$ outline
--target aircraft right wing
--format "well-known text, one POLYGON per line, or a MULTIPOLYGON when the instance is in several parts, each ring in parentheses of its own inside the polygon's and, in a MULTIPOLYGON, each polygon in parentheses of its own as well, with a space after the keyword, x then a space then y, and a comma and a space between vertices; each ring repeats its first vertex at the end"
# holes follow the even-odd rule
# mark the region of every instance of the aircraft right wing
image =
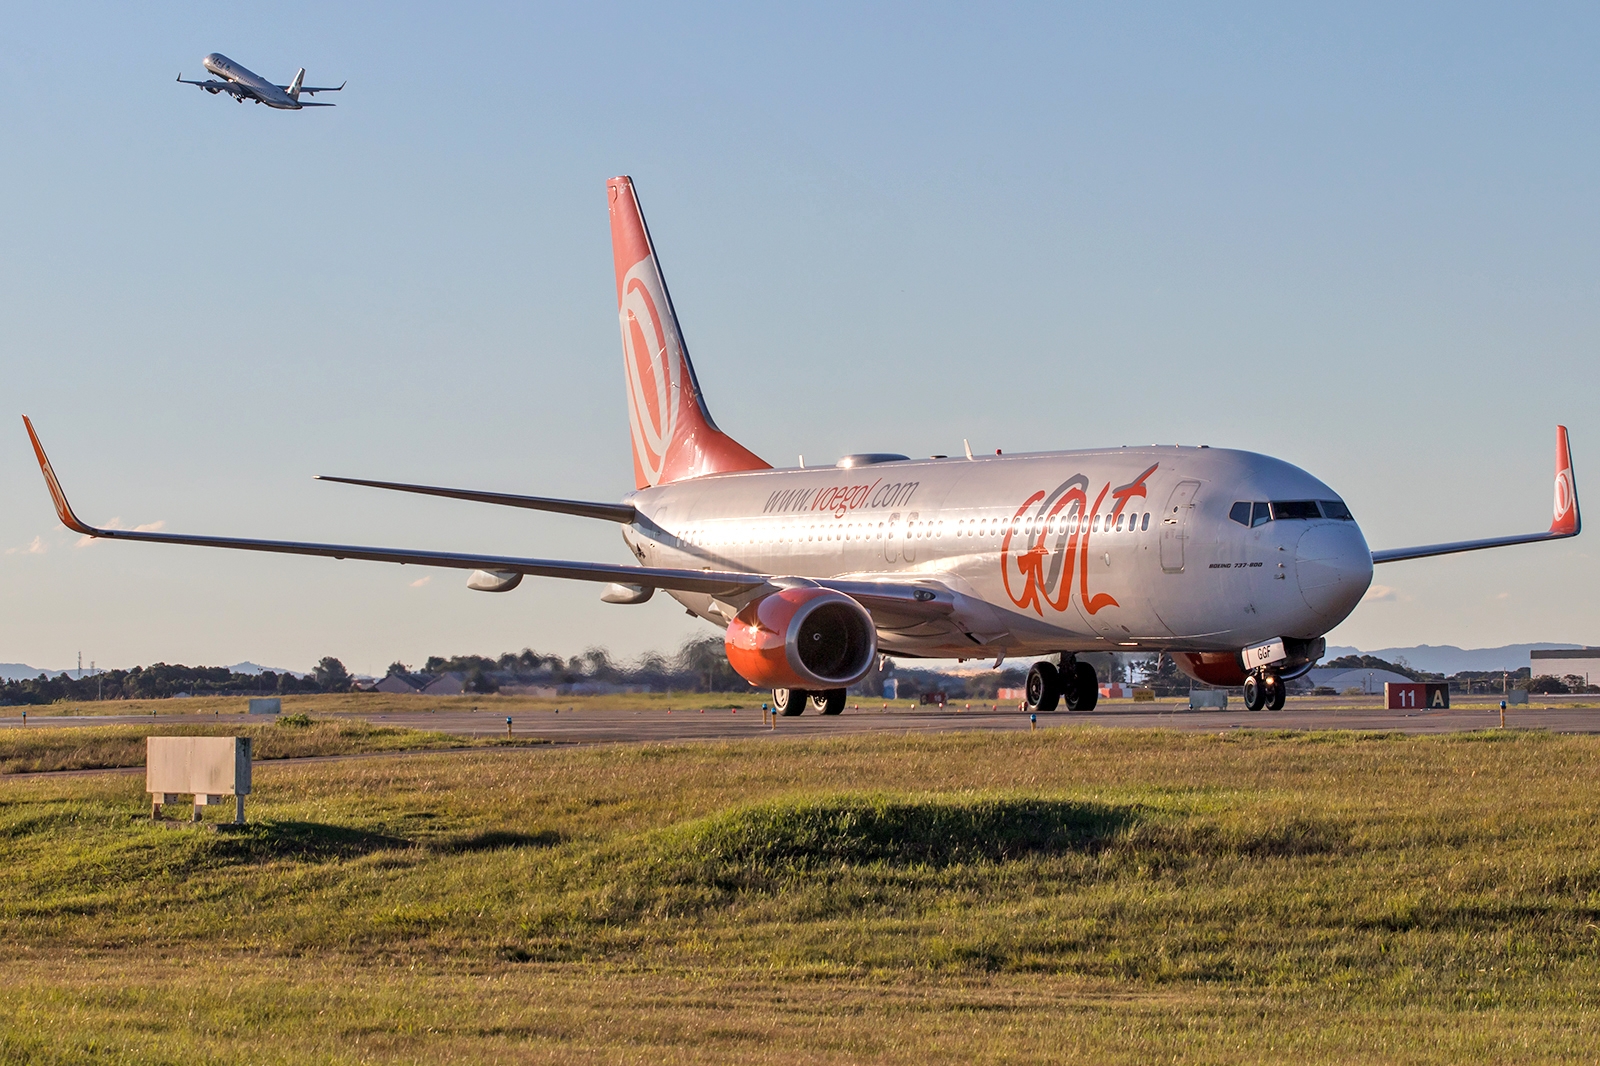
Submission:
POLYGON ((562 561, 418 550, 269 540, 99 528, 88 525, 74 514, 29 419, 23 418, 60 521, 71 530, 95 538, 142 541, 419 565, 468 570, 503 571, 535 576, 626 584, 731 597, 745 595, 769 584, 767 575, 743 572, 641 567, 631 565, 562 561))
POLYGON ((1372 551, 1372 562, 1378 564, 1527 543, 1564 539, 1578 535, 1581 530, 1581 519, 1572 465, 1567 427, 1558 425, 1554 490, 1553 520, 1549 530, 1544 532, 1377 551, 1372 551))
MULTIPOLYGON (((332 92, 341 91, 347 83, 346 82, 337 87, 310 87, 300 86, 299 93, 306 95, 314 95, 320 92, 332 92)), ((279 86, 287 92, 290 86, 279 86)), ((335 106, 333 105, 324 105, 327 106, 335 106)))
MULTIPOLYGON (((965 598, 940 582, 911 575, 901 579, 802 578, 749 572, 654 567, 333 544, 198 535, 92 527, 75 515, 29 418, 22 417, 60 522, 73 531, 95 538, 177 544, 506 573, 620 584, 712 595, 737 607, 780 588, 824 587, 852 596, 868 610, 878 628, 912 636, 965 635, 975 643, 982 643, 959 618, 965 598)), ((543 499, 389 483, 329 478, 359 484, 546 509, 618 521, 625 520, 632 506, 543 499)))

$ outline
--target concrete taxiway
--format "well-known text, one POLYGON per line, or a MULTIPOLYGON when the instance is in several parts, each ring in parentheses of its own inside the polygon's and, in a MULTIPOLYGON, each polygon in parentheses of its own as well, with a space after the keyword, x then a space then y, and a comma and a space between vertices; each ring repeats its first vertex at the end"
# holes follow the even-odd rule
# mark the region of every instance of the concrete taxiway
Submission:
MULTIPOLYGON (((612 709, 590 705, 559 709, 520 709, 511 714, 514 735, 565 744, 713 741, 739 739, 774 740, 882 733, 898 734, 976 731, 1025 731, 1034 727, 1027 714, 1013 707, 968 710, 958 707, 884 711, 869 703, 852 704, 838 717, 807 715, 773 720, 762 713, 759 703, 741 702, 735 711, 725 699, 696 710, 612 709)), ((1382 709, 1377 700, 1352 705, 1346 700, 1293 699, 1283 711, 1250 713, 1235 705, 1221 710, 1191 710, 1179 702, 1137 703, 1111 700, 1089 713, 1058 712, 1038 715, 1037 729, 1047 729, 1084 725, 1214 732, 1239 729, 1298 730, 1346 729, 1416 733, 1444 733, 1496 728, 1500 723, 1498 704, 1480 702, 1434 711, 1398 711, 1382 709)), ((317 716, 465 735, 505 735, 506 717, 489 698, 477 709, 426 709, 373 713, 347 712, 317 716)), ((1507 726, 1575 733, 1600 732, 1600 702, 1548 702, 1541 705, 1509 708, 1507 726)), ((153 723, 168 725, 248 720, 259 724, 271 720, 230 715, 164 713, 154 718, 148 715, 30 715, 27 726, 50 727, 153 723)), ((19 714, 0 718, 0 727, 24 727, 19 714)))

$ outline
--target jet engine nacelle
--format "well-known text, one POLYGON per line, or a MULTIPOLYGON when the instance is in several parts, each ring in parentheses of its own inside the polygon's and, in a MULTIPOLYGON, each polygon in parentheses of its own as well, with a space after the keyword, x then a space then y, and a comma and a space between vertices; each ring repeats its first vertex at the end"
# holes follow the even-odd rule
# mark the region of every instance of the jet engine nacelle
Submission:
POLYGON ((857 601, 839 592, 815 587, 784 589, 746 605, 728 627, 725 637, 726 652, 733 669, 752 684, 765 688, 836 689, 850 686, 869 672, 877 652, 876 629, 869 613, 857 601))

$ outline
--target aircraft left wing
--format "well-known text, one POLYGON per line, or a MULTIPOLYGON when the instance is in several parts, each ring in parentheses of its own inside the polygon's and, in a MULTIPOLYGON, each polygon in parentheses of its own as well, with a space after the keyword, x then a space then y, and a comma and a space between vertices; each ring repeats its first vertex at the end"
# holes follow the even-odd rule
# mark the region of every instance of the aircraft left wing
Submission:
POLYGON ((96 528, 75 516, 30 421, 25 415, 25 425, 60 521, 71 530, 95 538, 147 541, 268 552, 431 566, 456 569, 512 572, 533 576, 616 583, 725 596, 747 594, 768 584, 767 575, 739 572, 642 567, 629 565, 548 560, 432 551, 196 535, 96 528))
POLYGON ((457 499, 560 513, 617 522, 625 525, 632 524, 638 516, 634 505, 570 500, 413 484, 319 475, 318 480, 457 499))
POLYGON ((1567 427, 1558 425, 1554 493, 1553 521, 1548 531, 1536 533, 1377 551, 1372 552, 1372 562, 1376 564, 1422 558, 1497 547, 1570 538, 1581 532, 1581 519, 1572 465, 1567 427))
POLYGON ((245 96, 246 92, 242 87, 232 82, 211 80, 193 80, 183 79, 180 72, 176 80, 179 83, 195 85, 212 93, 225 92, 235 96, 245 96))

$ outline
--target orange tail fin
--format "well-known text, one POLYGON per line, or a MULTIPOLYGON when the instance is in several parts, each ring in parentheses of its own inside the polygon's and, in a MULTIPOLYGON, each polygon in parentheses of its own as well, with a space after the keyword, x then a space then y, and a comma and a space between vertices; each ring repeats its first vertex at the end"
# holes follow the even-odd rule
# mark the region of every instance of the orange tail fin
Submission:
POLYGON ((771 468, 768 464, 716 428, 700 390, 630 177, 620 176, 607 182, 636 484, 639 489, 709 474, 771 468))

